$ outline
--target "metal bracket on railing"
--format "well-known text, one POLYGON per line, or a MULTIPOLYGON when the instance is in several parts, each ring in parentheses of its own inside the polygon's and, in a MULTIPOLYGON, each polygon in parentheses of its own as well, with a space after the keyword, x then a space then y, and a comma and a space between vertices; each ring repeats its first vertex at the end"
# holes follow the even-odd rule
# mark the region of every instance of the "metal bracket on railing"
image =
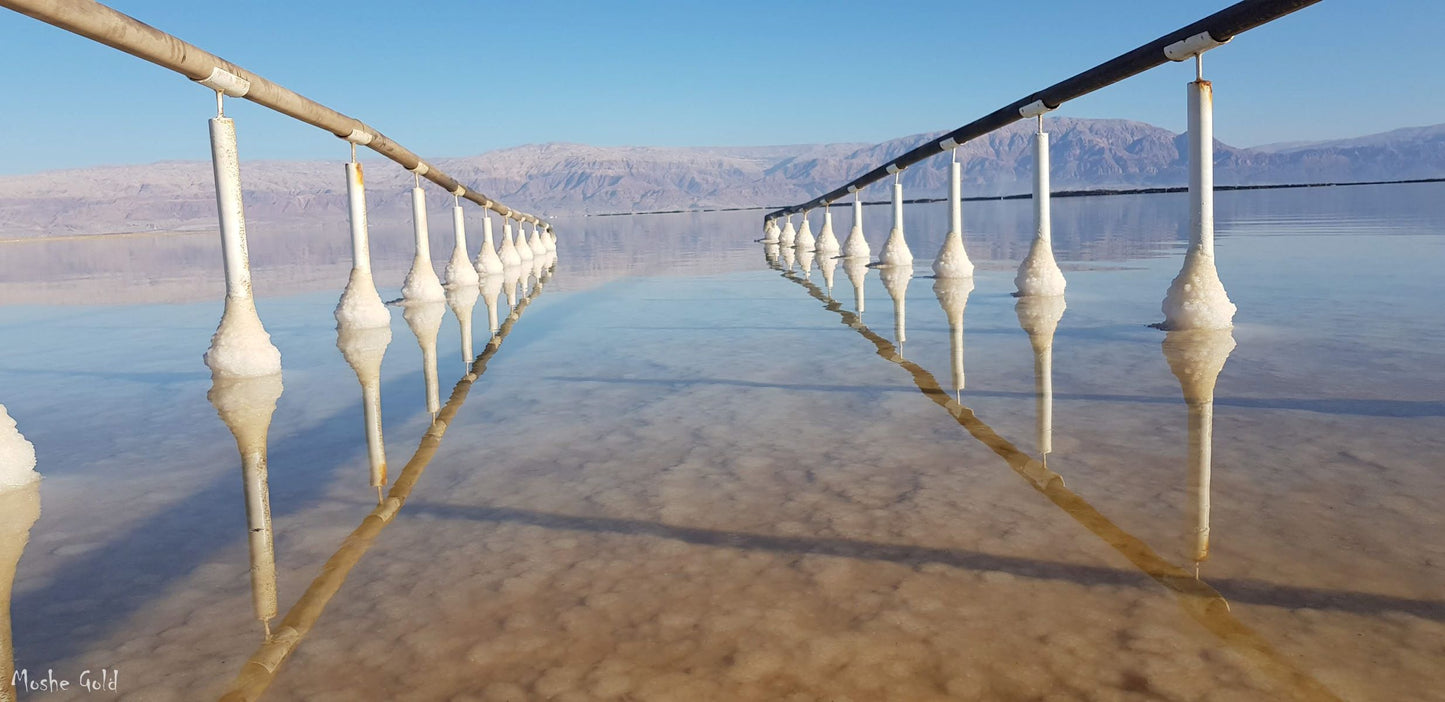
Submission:
POLYGON ((407 170, 414 173, 418 177, 426 175, 429 171, 429 166, 423 162, 420 162, 413 168, 407 170))
POLYGON ((1215 40, 1209 32, 1205 31, 1182 40, 1172 43, 1164 48, 1164 55, 1171 61, 1183 61, 1209 50, 1224 45, 1231 40, 1220 41, 1215 40))
POLYGON ((950 137, 941 142, 940 146, 943 151, 950 151, 960 146, 960 143, 950 137))
POLYGON ((213 67, 211 75, 204 79, 195 80, 195 82, 231 97, 243 97, 250 91, 250 81, 246 80, 217 66, 213 67))
POLYGON ((454 196, 459 198, 465 196, 467 191, 463 186, 459 185, 455 188, 451 192, 454 196))
POLYGON ((360 129, 353 128, 349 135, 342 137, 345 140, 354 144, 365 146, 371 143, 374 138, 374 134, 360 129))
POLYGON ((885 170, 890 174, 896 174, 900 173, 903 169, 899 168, 896 164, 889 164, 885 170))
POLYGON ((1020 115, 1025 118, 1033 117, 1037 117, 1056 108, 1047 106, 1041 99, 1022 107, 1019 110, 1020 115))

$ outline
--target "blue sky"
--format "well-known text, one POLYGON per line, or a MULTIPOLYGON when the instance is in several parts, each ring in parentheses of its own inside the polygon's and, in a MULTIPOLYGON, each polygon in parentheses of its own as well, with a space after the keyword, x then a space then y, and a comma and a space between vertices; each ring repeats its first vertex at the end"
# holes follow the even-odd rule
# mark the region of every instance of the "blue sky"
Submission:
MULTIPOLYGON (((563 141, 608 145, 738 145, 876 141, 960 124, 1228 5, 1224 0, 1036 0, 1026 3, 964 2, 786 2, 371 2, 367 0, 248 0, 226 4, 170 0, 117 0, 110 5, 366 122, 428 157, 469 155, 518 144, 563 141)), ((1205 55, 1206 77, 1216 82, 1216 137, 1235 145, 1351 136, 1445 121, 1445 81, 1437 72, 1438 33, 1445 24, 1445 3, 1416 0, 1325 0, 1205 55)), ((209 91, 161 68, 0 8, 0 173, 207 157, 205 120, 214 109, 209 91)), ((1170 64, 1065 106, 1060 115, 1135 118, 1181 132, 1189 64, 1170 64)), ((342 158, 346 145, 328 134, 234 99, 243 159, 342 158)))

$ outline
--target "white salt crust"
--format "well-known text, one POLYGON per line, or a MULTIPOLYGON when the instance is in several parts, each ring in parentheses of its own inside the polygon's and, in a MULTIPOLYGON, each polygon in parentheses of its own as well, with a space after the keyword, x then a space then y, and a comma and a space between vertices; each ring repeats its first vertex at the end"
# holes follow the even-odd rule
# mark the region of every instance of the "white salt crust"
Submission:
POLYGON ((388 327, 363 327, 343 326, 338 328, 337 346, 348 364, 358 376, 358 380, 364 385, 379 381, 381 365, 386 351, 392 339, 392 330, 388 327))
POLYGON ((795 236, 794 245, 799 252, 810 251, 814 251, 816 246, 816 240, 811 230, 809 221, 804 218, 795 236))
POLYGON ((1022 262, 1014 280, 1019 296, 1059 296, 1065 293, 1066 281, 1054 258, 1050 241, 1035 237, 1029 253, 1022 262))
POLYGON ((971 277, 974 272, 974 266, 966 252, 961 234, 957 232, 949 232, 946 237, 932 266, 935 276, 939 278, 960 278, 971 277))
POLYGON ((0 405, 0 491, 30 484, 38 480, 40 476, 35 470, 37 461, 33 444, 20 433, 16 422, 9 414, 4 405, 0 405))
POLYGON ((501 244, 499 250, 499 257, 504 266, 517 266, 521 264, 522 260, 517 248, 513 240, 513 234, 510 220, 504 224, 501 244))
POLYGON ((1066 308, 1065 298, 1061 295, 1033 295, 1020 297, 1014 308, 1021 328, 1028 334, 1034 350, 1038 353, 1051 348, 1054 334, 1066 308))
POLYGON ((795 245, 796 236, 796 232, 790 219, 786 220, 780 235, 780 243, 783 247, 790 248, 795 245))
POLYGON ((441 301, 445 299, 445 291, 429 261, 419 256, 414 258, 413 264, 404 281, 402 292, 402 297, 408 301, 420 302, 441 301))
POLYGON ((452 256, 444 270, 445 281, 448 286, 476 286, 479 282, 480 276, 464 250, 460 248, 454 248, 452 256))
POLYGON ((895 227, 890 232, 889 236, 884 245, 880 259, 879 265, 885 267, 911 267, 913 262, 913 256, 908 246, 902 228, 895 227))
POLYGON ((843 250, 844 256, 851 258, 871 259, 871 249, 863 234, 861 222, 855 221, 845 242, 843 250))
POLYGON ((373 278, 369 271, 353 269, 345 290, 333 313, 339 328, 344 327, 364 328, 373 327, 390 327, 391 315, 376 290, 373 278))
POLYGON ((833 229, 831 214, 826 212, 823 225, 817 237, 815 244, 815 249, 820 257, 829 257, 837 255, 841 248, 833 229))
POLYGON ((253 299, 227 297, 222 319, 212 339, 210 347, 203 357, 205 364, 217 375, 240 377, 253 377, 281 373, 281 357, 279 351, 272 343, 259 318, 253 299))
POLYGON ((1193 247, 1186 256, 1183 267, 1171 284, 1162 305, 1165 321, 1162 327, 1169 330, 1208 329, 1227 329, 1232 327, 1232 318, 1237 308, 1229 299, 1219 278, 1213 257, 1193 247))
POLYGON ((483 222, 483 235, 481 249, 475 261, 475 268, 482 276, 500 273, 504 265, 496 250, 490 217, 486 217, 483 222))

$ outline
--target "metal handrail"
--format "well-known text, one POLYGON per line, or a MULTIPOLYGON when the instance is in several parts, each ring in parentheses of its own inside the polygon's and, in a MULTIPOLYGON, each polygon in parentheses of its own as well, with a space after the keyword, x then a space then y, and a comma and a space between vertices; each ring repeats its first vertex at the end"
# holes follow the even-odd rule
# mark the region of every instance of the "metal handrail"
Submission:
POLYGON ((450 192, 504 216, 538 225, 550 230, 551 226, 536 216, 507 207, 478 191, 464 185, 404 147, 363 122, 319 103, 125 14, 92 0, 0 0, 0 7, 4 7, 143 59, 232 96, 241 97, 298 120, 330 132, 338 137, 369 148, 450 192), (218 72, 239 78, 241 89, 216 87, 212 83, 218 72))
POLYGON ((1224 43, 1241 33, 1316 3, 1321 0, 1244 0, 1227 8, 1010 104, 911 150, 828 193, 805 203, 776 210, 765 215, 765 219, 774 219, 827 205, 932 156, 942 153, 1022 119, 1059 107, 1065 102, 1085 95, 1173 60, 1180 60, 1190 56, 1170 57, 1165 50, 1173 45, 1199 39, 1202 34, 1215 45, 1224 43))

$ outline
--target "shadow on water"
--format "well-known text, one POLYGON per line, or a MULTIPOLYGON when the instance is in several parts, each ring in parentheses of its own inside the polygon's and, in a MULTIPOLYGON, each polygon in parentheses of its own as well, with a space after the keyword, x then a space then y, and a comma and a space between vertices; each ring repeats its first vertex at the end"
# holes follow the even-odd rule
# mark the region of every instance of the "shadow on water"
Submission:
MULTIPOLYGON (((515 523, 551 529, 657 537, 698 545, 804 555, 815 555, 892 562, 915 567, 932 563, 975 571, 999 571, 1027 578, 1063 581, 1089 586, 1146 587, 1151 581, 1144 573, 1100 566, 1049 561, 968 550, 884 543, 840 538, 782 536, 681 526, 649 521, 607 517, 566 515, 511 508, 412 502, 408 507, 409 514, 484 522, 515 523)), ((1395 596, 1282 585, 1244 578, 1211 580, 1220 590, 1230 592, 1230 600, 1295 609, 1325 609, 1360 614, 1399 612, 1437 621, 1445 621, 1445 601, 1420 600, 1395 596)))
MULTIPOLYGON (((216 551, 234 545, 245 531, 241 497, 242 483, 231 461, 217 468, 213 481, 132 527, 129 531, 62 567, 43 587, 17 596, 13 604, 17 656, 26 659, 16 665, 44 668, 87 650, 90 642, 101 639, 125 624, 127 618, 152 600, 166 596, 168 584, 191 573, 216 551), (98 606, 71 606, 66 603, 82 599, 98 606), (84 623, 88 636, 75 631, 84 623)), ((273 492, 273 514, 283 516, 315 504, 340 469, 364 464, 365 442, 355 440, 362 410, 359 405, 347 408, 270 444, 273 466, 283 466, 284 488, 273 492), (334 442, 317 442, 317 437, 342 437, 334 442)), ((418 370, 383 384, 382 393, 388 396, 412 397, 422 375, 418 370)), ((410 400, 404 408, 390 410, 410 419, 425 409, 410 400)))
MULTIPOLYGON (((1254 409, 1295 410, 1338 415, 1389 417, 1445 417, 1445 401, 1421 401, 1343 398, 1249 398, 1217 396, 1214 405, 1254 409)), ((798 391, 833 392, 901 392, 911 394, 917 392, 916 387, 909 385, 854 385, 794 384, 711 378, 675 379, 618 378, 587 376, 547 376, 551 381, 652 385, 677 388, 699 385, 717 385, 798 391)), ((1178 405, 1177 397, 1091 393, 1055 393, 1053 399, 1071 401, 1161 404, 1178 405)), ((995 398, 1034 399, 1034 393, 978 390, 970 390, 970 396, 995 398)))

